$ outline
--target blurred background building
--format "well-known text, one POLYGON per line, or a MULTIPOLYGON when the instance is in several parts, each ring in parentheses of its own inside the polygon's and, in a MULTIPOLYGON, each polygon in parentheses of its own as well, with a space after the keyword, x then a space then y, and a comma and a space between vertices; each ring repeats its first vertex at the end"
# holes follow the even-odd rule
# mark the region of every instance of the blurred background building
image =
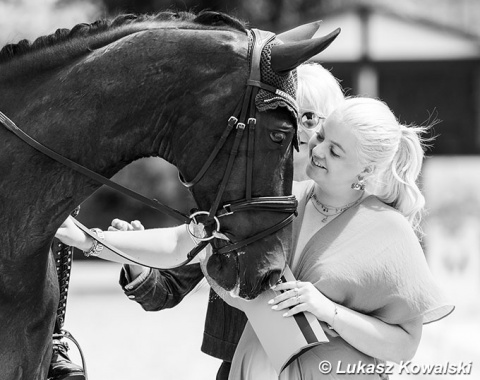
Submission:
MULTIPOLYGON (((75 24, 113 16, 120 13, 152 13, 168 9, 200 11, 204 9, 223 11, 247 21, 251 27, 280 32, 307 22, 323 19, 321 34, 326 34, 340 26, 343 32, 327 50, 316 58, 340 80, 347 94, 378 97, 386 101, 403 124, 436 124, 431 133, 437 137, 429 150, 422 177, 429 212, 424 227, 427 236, 424 242, 426 255, 433 272, 458 308, 453 315, 431 330, 426 329, 426 348, 420 354, 423 359, 476 361, 473 366, 480 366, 480 324, 480 163, 480 0, 205 0, 201 1, 133 0, 0 0, 0 46, 51 33, 58 28, 72 28, 75 24)), ((186 212, 195 205, 193 200, 177 179, 177 169, 159 159, 148 159, 134 163, 114 176, 117 181, 143 194, 186 212)), ((149 228, 170 225, 173 220, 103 187, 83 204, 79 219, 87 225, 106 228, 114 217, 130 220, 139 219, 149 228)), ((80 252, 75 258, 82 259, 80 252)))

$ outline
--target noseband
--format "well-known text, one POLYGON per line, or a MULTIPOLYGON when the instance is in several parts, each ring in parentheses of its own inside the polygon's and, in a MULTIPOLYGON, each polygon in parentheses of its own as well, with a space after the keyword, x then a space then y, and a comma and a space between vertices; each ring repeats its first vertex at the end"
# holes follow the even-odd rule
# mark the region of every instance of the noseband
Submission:
MULTIPOLYGON (((171 269, 183 266, 188 263, 214 239, 229 240, 226 236, 221 233, 221 225, 220 220, 237 212, 246 211, 264 211, 288 214, 282 221, 256 234, 237 242, 232 242, 220 248, 216 248, 212 245, 214 254, 223 254, 237 250, 278 231, 292 222, 296 214, 297 202, 294 196, 252 197, 253 169, 256 121, 255 116, 256 109, 255 98, 260 89, 266 90, 278 96, 288 99, 292 104, 296 102, 288 94, 274 87, 261 82, 260 69, 261 52, 264 46, 276 37, 273 33, 253 29, 248 31, 249 36, 250 74, 243 96, 229 120, 226 128, 209 157, 195 177, 190 182, 180 178, 181 182, 187 187, 192 187, 201 180, 215 159, 231 133, 235 130, 235 136, 234 141, 218 192, 209 211, 201 211, 195 210, 188 216, 155 200, 149 199, 90 170, 62 156, 46 147, 28 135, 15 125, 10 119, 0 112, 0 122, 8 129, 29 145, 58 162, 102 184, 112 188, 147 205, 164 213, 189 226, 188 230, 194 239, 199 241, 196 247, 189 252, 185 261, 173 267, 160 269, 171 269), (226 188, 241 141, 246 131, 247 139, 246 182, 245 198, 220 205, 221 200, 226 188), (201 230, 201 237, 191 230, 201 230)), ((100 243, 116 254, 133 263, 148 266, 106 242, 102 240, 100 243)), ((76 225, 94 240, 98 240, 97 235, 73 218, 76 225)))

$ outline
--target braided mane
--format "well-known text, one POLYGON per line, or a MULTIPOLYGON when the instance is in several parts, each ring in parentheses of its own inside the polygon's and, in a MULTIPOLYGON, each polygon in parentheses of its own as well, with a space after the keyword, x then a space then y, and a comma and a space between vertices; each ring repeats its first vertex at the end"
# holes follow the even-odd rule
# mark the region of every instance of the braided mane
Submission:
POLYGON ((235 29, 241 31, 245 31, 246 27, 244 23, 224 13, 208 11, 204 11, 197 14, 189 12, 169 12, 162 12, 152 15, 138 15, 128 14, 120 15, 113 19, 102 19, 89 24, 85 23, 78 24, 71 29, 58 29, 55 33, 45 36, 38 37, 33 43, 25 39, 15 44, 8 44, 3 47, 0 52, 0 64, 32 52, 36 52, 48 47, 54 46, 61 43, 73 41, 90 36, 98 35, 104 32, 120 29, 123 26, 159 21, 176 22, 186 22, 190 24, 181 27, 190 28, 235 29))

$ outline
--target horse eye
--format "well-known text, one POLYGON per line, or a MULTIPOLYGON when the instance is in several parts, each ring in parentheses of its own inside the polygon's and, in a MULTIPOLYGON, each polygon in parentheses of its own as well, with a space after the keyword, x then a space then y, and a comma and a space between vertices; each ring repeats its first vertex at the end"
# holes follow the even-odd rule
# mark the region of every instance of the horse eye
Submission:
POLYGON ((276 143, 280 143, 284 141, 286 137, 286 134, 282 132, 271 132, 270 135, 271 139, 276 143))

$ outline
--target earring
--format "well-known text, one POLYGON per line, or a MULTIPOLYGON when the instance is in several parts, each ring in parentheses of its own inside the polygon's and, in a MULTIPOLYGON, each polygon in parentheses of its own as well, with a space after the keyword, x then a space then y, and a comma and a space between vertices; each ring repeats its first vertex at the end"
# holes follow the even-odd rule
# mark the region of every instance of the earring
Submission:
POLYGON ((363 177, 359 176, 357 177, 358 181, 352 184, 351 187, 353 189, 359 191, 364 191, 365 189, 365 180, 363 177))

